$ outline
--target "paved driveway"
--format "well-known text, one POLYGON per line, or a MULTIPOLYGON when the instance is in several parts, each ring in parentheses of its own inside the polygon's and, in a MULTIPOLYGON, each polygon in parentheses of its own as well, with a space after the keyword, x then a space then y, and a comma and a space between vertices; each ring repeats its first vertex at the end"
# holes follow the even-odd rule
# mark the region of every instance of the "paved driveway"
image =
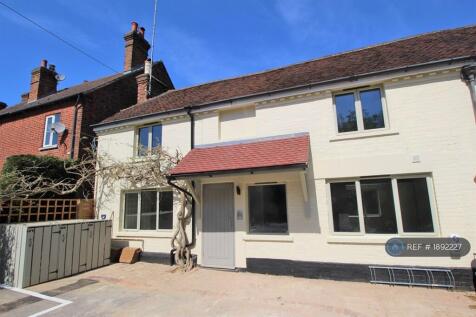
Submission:
MULTIPOLYGON (((472 293, 456 292, 437 289, 398 287, 362 283, 340 282, 246 273, 227 272, 200 268, 188 273, 173 272, 171 267, 159 264, 137 263, 133 265, 116 264, 72 277, 31 287, 29 290, 71 302, 72 303, 47 313, 47 316, 191 316, 406 316, 476 316, 476 295, 472 293)), ((22 298, 16 298, 11 294, 0 301, 0 314, 22 316, 35 313, 52 305, 22 298)))

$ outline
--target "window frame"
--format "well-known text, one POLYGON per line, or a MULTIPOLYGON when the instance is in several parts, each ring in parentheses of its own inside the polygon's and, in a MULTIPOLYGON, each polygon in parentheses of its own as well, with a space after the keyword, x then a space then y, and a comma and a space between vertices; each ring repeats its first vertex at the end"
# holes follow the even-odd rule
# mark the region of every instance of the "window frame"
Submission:
POLYGON ((161 140, 160 147, 164 146, 163 145, 163 126, 162 122, 157 122, 159 123, 150 124, 139 126, 135 129, 135 133, 134 150, 134 157, 141 158, 141 157, 145 157, 153 155, 152 153, 153 127, 156 126, 161 126, 161 140), (147 128, 148 130, 148 140, 147 155, 139 155, 140 129, 144 129, 142 128, 147 128))
POLYGON ((397 236, 408 237, 431 237, 440 236, 440 228, 432 176, 427 174, 410 174, 406 175, 384 175, 372 177, 357 177, 337 179, 330 179, 326 180, 326 187, 328 200, 327 204, 329 209, 328 218, 329 231, 331 235, 338 236, 381 237, 385 238, 397 236), (390 234, 368 233, 365 232, 365 227, 361 188, 360 181, 365 180, 371 180, 373 179, 390 179, 392 187, 392 194, 394 202, 395 214, 397 226, 397 232, 390 234), (433 232, 405 232, 403 228, 402 217, 397 181, 401 179, 412 179, 415 178, 425 178, 427 186, 433 226, 433 232), (344 182, 355 182, 359 224, 359 231, 355 232, 339 232, 334 230, 334 225, 332 205, 331 187, 331 183, 342 183, 344 182))
POLYGON ((385 91, 383 85, 371 85, 373 86, 360 87, 362 88, 349 89, 337 91, 332 94, 333 110, 335 131, 337 135, 344 135, 365 133, 369 133, 375 131, 384 131, 390 129, 385 91), (374 89, 379 89, 380 93, 383 117, 384 123, 384 127, 380 128, 370 129, 365 129, 364 125, 364 121, 360 96, 360 91, 376 90, 374 89), (336 96, 350 94, 351 92, 354 96, 354 104, 356 115, 357 126, 357 130, 351 131, 339 132, 339 127, 337 117, 337 111, 336 96))
POLYGON ((286 236, 290 234, 289 219, 289 208, 288 189, 288 185, 284 182, 267 182, 265 183, 251 183, 245 184, 246 188, 246 200, 245 204, 246 208, 246 234, 248 235, 279 236, 286 236), (250 230, 251 220, 250 222, 251 216, 250 202, 249 199, 249 187, 266 186, 274 186, 277 185, 284 185, 286 202, 286 212, 287 232, 268 232, 270 233, 262 232, 251 232, 250 230))
MULTIPOLYGON (((172 228, 168 229, 159 229, 159 221, 160 199, 160 192, 172 192, 172 199, 174 193, 173 189, 168 187, 162 188, 146 188, 134 190, 126 190, 122 192, 121 202, 122 204, 120 218, 120 225, 121 231, 128 232, 172 232, 174 225, 174 217, 172 217, 172 228), (152 191, 157 192, 156 203, 156 229, 140 229, 141 213, 141 193, 146 191, 152 191), (125 228, 125 214, 126 198, 126 194, 138 194, 137 211, 137 224, 136 228, 125 228)), ((172 215, 174 212, 174 200, 172 200, 172 211, 172 215)))
POLYGON ((48 145, 46 142, 46 138, 48 126, 47 127, 48 122, 48 119, 52 118, 53 119, 51 123, 52 124, 56 123, 57 121, 60 122, 60 117, 61 113, 53 113, 55 114, 48 115, 45 117, 44 124, 44 131, 43 135, 42 148, 55 148, 58 146, 59 136, 57 132, 50 129, 50 134, 49 141, 48 145), (57 140, 56 144, 53 144, 53 136, 55 132, 57 136, 57 140))

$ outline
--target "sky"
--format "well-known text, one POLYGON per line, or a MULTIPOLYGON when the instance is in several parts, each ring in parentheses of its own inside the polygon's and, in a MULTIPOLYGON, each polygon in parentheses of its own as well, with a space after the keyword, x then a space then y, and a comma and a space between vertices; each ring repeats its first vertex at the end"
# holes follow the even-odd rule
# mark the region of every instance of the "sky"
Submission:
MULTIPOLYGON (((397 1, 301 0, 158 0, 158 10, 154 60, 163 60, 177 89, 209 81, 232 77, 282 66, 421 33, 476 24, 476 0, 437 0, 431 1, 401 0, 397 1)), ((130 30, 131 20, 146 28, 146 37, 151 43, 153 19, 154 0, 105 0, 0 0, 72 43, 117 71, 123 71, 124 45, 123 35, 130 30)), ((114 72, 91 60, 0 5, 0 100, 12 106, 20 101, 20 95, 29 90, 31 69, 39 66, 41 59, 47 59, 50 64, 55 64, 58 73, 65 75, 66 79, 59 83, 58 89, 69 87, 87 80, 93 80, 114 72)))

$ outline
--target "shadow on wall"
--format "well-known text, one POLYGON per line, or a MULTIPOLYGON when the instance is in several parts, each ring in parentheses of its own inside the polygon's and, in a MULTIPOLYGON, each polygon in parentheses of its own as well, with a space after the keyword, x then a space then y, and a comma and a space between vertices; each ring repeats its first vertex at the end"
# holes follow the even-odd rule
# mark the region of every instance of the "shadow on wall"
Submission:
POLYGON ((19 226, 11 225, 0 225, 0 284, 13 285, 13 280, 15 268, 15 234, 19 226))

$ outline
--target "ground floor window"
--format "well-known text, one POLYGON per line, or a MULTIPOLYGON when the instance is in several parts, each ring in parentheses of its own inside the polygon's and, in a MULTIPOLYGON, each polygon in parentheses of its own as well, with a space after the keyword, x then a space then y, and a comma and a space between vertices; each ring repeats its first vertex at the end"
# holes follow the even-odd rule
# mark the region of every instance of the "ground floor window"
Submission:
POLYGON ((286 198, 286 190, 285 185, 281 184, 248 186, 249 216, 249 233, 288 233, 286 198))
POLYGON ((424 176, 418 177, 388 177, 365 179, 357 179, 350 181, 341 181, 330 182, 332 216, 334 232, 357 232, 369 234, 425 233, 432 233, 435 229, 433 212, 430 199, 431 189, 431 178, 424 176))
POLYGON ((123 229, 144 230, 172 229, 173 221, 173 192, 170 190, 142 190, 144 191, 130 192, 126 192, 124 195, 123 229))

